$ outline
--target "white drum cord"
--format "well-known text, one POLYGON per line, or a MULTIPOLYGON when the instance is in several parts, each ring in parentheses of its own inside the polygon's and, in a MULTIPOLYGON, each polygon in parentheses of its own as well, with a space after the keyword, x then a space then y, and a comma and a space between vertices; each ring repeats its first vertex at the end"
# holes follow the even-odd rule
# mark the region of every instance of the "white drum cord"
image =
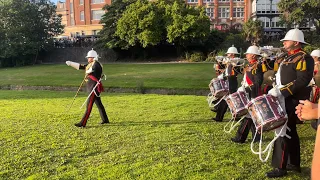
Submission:
POLYGON ((209 102, 209 107, 212 108, 213 108, 219 104, 222 100, 224 100, 225 97, 227 97, 227 95, 224 95, 218 102, 213 105, 212 106, 213 99, 210 104, 209 102))
POLYGON ((231 118, 228 123, 224 126, 224 132, 227 133, 231 133, 231 130, 232 132, 234 128, 239 124, 240 124, 240 123, 246 116, 244 115, 239 121, 235 123, 236 119, 235 121, 236 117, 231 118), (226 130, 229 125, 230 129, 228 130, 226 130))
POLYGON ((92 90, 84 102, 80 108, 81 110, 82 108, 87 101, 93 92, 94 93, 95 93, 96 96, 99 97, 101 96, 101 94, 98 96, 95 90, 96 88, 100 83, 102 79, 106 80, 106 76, 107 75, 103 74, 92 90))
POLYGON ((251 143, 251 149, 252 153, 257 154, 259 155, 259 159, 263 162, 266 162, 268 159, 271 153, 274 142, 280 137, 286 136, 287 138, 291 139, 291 137, 290 136, 286 134, 286 130, 292 131, 291 130, 291 129, 287 127, 287 124, 288 120, 287 120, 284 125, 280 127, 275 130, 275 136, 272 141, 268 144, 264 150, 262 150, 262 146, 263 132, 263 125, 261 125, 261 132, 260 130, 261 135, 259 145, 259 151, 257 152, 253 149, 254 143, 255 138, 258 132, 257 130, 256 132, 251 143), (267 152, 265 159, 263 159, 262 155, 266 153, 267 152), (277 129, 280 132, 278 133, 277 134, 277 129))

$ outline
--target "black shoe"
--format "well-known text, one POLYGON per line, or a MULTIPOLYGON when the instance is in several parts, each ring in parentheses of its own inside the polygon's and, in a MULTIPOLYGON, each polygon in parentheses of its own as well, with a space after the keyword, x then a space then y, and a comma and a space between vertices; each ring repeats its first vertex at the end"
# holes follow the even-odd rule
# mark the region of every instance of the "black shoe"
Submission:
POLYGON ((211 119, 217 122, 222 122, 222 120, 218 120, 217 118, 213 118, 211 119))
POLYGON ((109 120, 105 121, 100 122, 100 124, 105 124, 109 123, 109 120))
POLYGON ((293 171, 301 173, 301 167, 293 165, 294 164, 289 164, 286 166, 286 170, 289 171, 293 171))
POLYGON ((76 123, 75 126, 80 127, 86 127, 84 126, 80 123, 76 123))
POLYGON ((283 169, 275 168, 271 171, 266 173, 266 176, 269 178, 273 178, 286 176, 287 175, 287 171, 283 169))
POLYGON ((240 140, 239 140, 236 138, 231 138, 231 142, 232 141, 236 143, 243 144, 245 142, 240 140))

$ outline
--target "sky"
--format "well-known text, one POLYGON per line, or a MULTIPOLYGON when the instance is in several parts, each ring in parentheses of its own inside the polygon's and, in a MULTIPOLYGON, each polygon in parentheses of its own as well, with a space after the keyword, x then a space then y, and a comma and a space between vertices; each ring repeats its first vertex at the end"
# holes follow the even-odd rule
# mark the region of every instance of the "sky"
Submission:
MULTIPOLYGON (((56 1, 60 1, 58 0, 49 0, 52 2, 56 4, 58 2, 56 1)), ((61 1, 66 2, 64 0, 60 0, 61 1)))

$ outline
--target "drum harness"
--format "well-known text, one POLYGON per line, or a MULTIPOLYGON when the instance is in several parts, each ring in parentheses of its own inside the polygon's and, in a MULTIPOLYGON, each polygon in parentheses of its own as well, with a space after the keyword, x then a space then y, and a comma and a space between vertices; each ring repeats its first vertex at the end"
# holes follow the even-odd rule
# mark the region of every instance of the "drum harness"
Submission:
MULTIPOLYGON (((288 127, 287 126, 288 118, 285 123, 281 126, 275 129, 275 136, 272 141, 268 144, 264 150, 262 150, 263 128, 263 122, 261 125, 261 129, 260 134, 261 132, 261 138, 259 144, 259 151, 257 152, 253 149, 254 141, 255 138, 258 132, 257 130, 251 143, 251 150, 254 154, 258 154, 259 155, 259 159, 263 162, 266 162, 268 159, 272 150, 272 147, 274 143, 279 137, 283 137, 285 136, 290 139, 292 138, 290 136, 286 134, 286 132, 287 128, 290 132, 292 130, 288 127), (262 155, 267 152, 265 159, 263 159, 262 155)), ((278 71, 276 74, 276 81, 279 85, 273 88, 280 88, 284 86, 282 85, 281 84, 280 76, 281 66, 284 64, 282 63, 281 63, 278 71)), ((285 103, 284 98, 285 97, 281 96, 277 98, 283 111, 284 111, 286 115, 285 116, 287 119, 287 114, 285 108, 285 103)))
MULTIPOLYGON (((247 117, 248 113, 247 115, 244 115, 243 118, 242 116, 240 120, 235 123, 235 121, 236 117, 232 117, 229 121, 224 127, 224 132, 227 133, 231 133, 236 126, 241 123, 242 120, 246 117, 247 117), (229 125, 230 129, 228 130, 226 130, 229 125)), ((248 95, 245 90, 245 79, 244 77, 241 83, 241 87, 237 90, 239 91, 243 91, 248 99, 249 99, 248 96, 248 95)), ((232 115, 231 108, 230 110, 230 111, 232 115)))
POLYGON ((94 93, 96 93, 94 94, 98 97, 100 97, 100 95, 98 96, 95 90, 98 85, 101 84, 101 80, 103 79, 106 80, 106 76, 104 73, 100 78, 96 84, 93 88, 92 90, 84 102, 80 108, 81 110, 82 108, 87 101, 93 92, 94 93))
MULTIPOLYGON (((210 92, 207 97, 207 101, 210 108, 214 108, 215 107, 223 100, 228 96, 228 94, 223 96, 224 97, 221 97, 219 101, 213 105, 212 104, 213 100, 214 101, 218 99, 210 92)), ((240 67, 244 66, 244 63, 238 64, 233 64, 229 62, 229 63, 233 65, 233 67, 240 67)), ((223 79, 223 74, 225 73, 225 69, 219 76, 216 77, 219 79, 223 79)), ((243 60, 239 58, 238 58, 234 58, 237 60, 243 60)), ((238 71, 234 69, 237 73, 241 73, 242 72, 238 72, 238 71)), ((211 83, 211 81, 209 85, 210 87, 211 83)), ((218 61, 217 61, 218 63, 220 62, 218 61)), ((230 132, 232 131, 231 129, 230 132)))

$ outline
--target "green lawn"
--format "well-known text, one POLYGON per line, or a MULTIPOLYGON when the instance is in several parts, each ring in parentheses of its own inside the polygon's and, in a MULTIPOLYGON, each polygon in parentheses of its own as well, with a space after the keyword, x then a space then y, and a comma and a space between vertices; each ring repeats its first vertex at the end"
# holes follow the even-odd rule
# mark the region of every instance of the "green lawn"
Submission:
MULTIPOLYGON (((236 133, 227 134, 222 131, 226 122, 216 123, 209 119, 215 115, 208 108, 205 96, 182 96, 127 94, 103 94, 102 100, 106 107, 111 123, 106 125, 99 125, 100 118, 95 106, 86 128, 77 128, 73 124, 79 121, 85 109, 79 109, 86 97, 84 93, 80 93, 69 113, 64 111, 71 102, 75 92, 29 91, 0 91, 0 138, 0 165, 0 179, 135 179, 155 179, 159 180, 176 179, 222 179, 252 179, 256 180, 265 179, 264 173, 270 169, 270 160, 266 163, 260 162, 258 156, 251 153, 249 142, 240 145, 231 142, 230 138, 236 133)), ((5 70, 1 68, 1 75, 5 75, 4 71, 14 72, 14 81, 21 83, 18 77, 32 83, 32 78, 42 73, 31 71, 39 68, 40 72, 45 73, 41 68, 46 67, 49 75, 41 77, 54 82, 51 84, 77 85, 73 83, 82 75, 63 66, 51 66, 29 67, 5 70), (71 79, 70 84, 65 79, 71 79), (55 80, 56 76, 62 79, 55 80), (21 76, 17 75, 20 70, 21 76), (54 73, 56 69, 59 73, 54 73)), ((308 124, 298 125, 301 141, 302 173, 290 173, 285 179, 310 179, 310 169, 315 136, 315 132, 308 124)), ((117 67, 121 69, 118 65, 105 65, 106 69, 110 68, 110 79, 117 78, 111 67, 117 67)), ((211 78, 204 71, 202 75, 189 75, 205 79, 204 83, 211 78)), ((134 72, 134 65, 129 65, 120 71, 118 76, 126 70, 132 68, 127 72, 134 72)), ((200 64, 199 68, 208 66, 211 70, 211 64, 200 64)), ((267 133, 266 138, 270 141, 273 133, 267 133)), ((4 76, 3 80, 9 83, 8 76, 4 76)), ((37 80, 37 85, 43 85, 37 80)), ((250 134, 248 140, 252 140, 250 134)), ((230 118, 229 113, 226 119, 230 118)))
MULTIPOLYGON (((163 88, 186 89, 208 89, 208 85, 210 81, 214 76, 213 65, 212 63, 175 63, 153 64, 132 64, 124 63, 122 64, 104 64, 104 72, 107 76, 107 81, 103 81, 103 84, 107 87, 119 87, 124 88, 128 87, 133 88, 144 86, 146 88, 163 88)), ((78 87, 83 79, 84 71, 80 70, 78 71, 64 64, 58 65, 42 65, 14 68, 0 69, 0 75, 1 77, 0 86, 9 85, 49 86, 69 86, 78 87)))

